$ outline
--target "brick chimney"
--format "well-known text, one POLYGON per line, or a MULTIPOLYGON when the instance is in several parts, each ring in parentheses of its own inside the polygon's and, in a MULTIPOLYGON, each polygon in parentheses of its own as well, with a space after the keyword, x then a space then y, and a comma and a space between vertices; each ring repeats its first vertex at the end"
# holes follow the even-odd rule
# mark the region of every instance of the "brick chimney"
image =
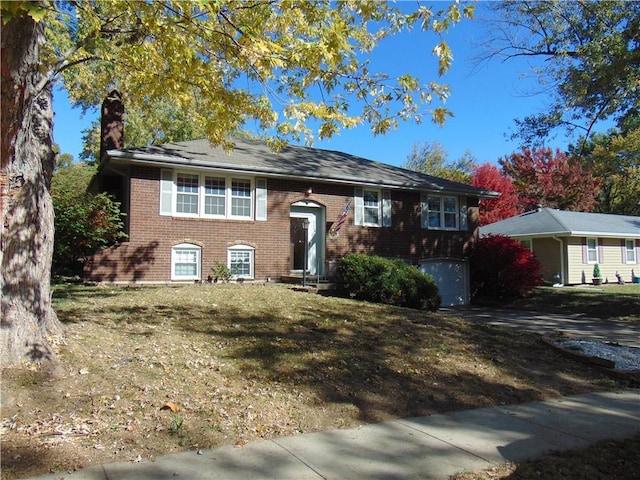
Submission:
POLYGON ((107 96, 102 103, 101 118, 101 127, 100 159, 101 161, 107 150, 116 149, 122 149, 124 146, 124 105, 122 101, 122 96, 120 92, 114 89, 107 96))

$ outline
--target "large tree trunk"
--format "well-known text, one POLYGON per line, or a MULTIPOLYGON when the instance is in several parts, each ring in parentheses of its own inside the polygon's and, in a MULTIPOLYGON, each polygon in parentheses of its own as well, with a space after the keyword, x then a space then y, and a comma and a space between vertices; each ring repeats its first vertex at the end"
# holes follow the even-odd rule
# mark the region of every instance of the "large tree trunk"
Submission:
POLYGON ((54 214, 49 188, 55 160, 52 148, 52 127, 53 119, 51 86, 39 64, 39 49, 44 39, 44 26, 23 13, 2 26, 1 39, 1 134, 0 158, 1 164, 0 178, 2 221, 0 241, 1 292, 0 361, 3 367, 16 364, 24 360, 38 361, 51 360, 53 356, 48 340, 50 336, 59 334, 63 331, 51 304, 50 274, 54 236, 54 214))

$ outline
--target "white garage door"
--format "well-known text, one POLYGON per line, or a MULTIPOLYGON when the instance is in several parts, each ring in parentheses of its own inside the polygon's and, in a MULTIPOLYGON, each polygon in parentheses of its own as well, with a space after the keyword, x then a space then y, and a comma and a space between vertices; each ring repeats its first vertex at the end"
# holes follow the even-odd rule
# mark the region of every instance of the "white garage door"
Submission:
POLYGON ((467 262, 459 260, 433 260, 420 263, 420 270, 432 276, 438 286, 442 300, 441 306, 465 305, 469 303, 469 281, 468 266, 467 262))

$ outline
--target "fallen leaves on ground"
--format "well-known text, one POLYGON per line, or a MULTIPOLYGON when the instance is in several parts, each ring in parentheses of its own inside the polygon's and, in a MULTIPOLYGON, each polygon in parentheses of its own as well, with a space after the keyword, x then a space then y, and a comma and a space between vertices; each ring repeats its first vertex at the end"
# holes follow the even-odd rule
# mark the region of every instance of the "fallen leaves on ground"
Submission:
POLYGON ((159 455, 187 449, 199 450, 220 445, 242 445, 257 439, 304 433, 453 410, 521 402, 615 387, 616 383, 601 372, 568 361, 542 344, 534 334, 506 331, 444 315, 296 292, 282 285, 228 285, 122 288, 100 287, 70 287, 56 290, 55 307, 65 326, 65 337, 55 342, 59 363, 56 376, 30 364, 2 371, 2 479, 73 470, 98 463, 150 460, 159 455))

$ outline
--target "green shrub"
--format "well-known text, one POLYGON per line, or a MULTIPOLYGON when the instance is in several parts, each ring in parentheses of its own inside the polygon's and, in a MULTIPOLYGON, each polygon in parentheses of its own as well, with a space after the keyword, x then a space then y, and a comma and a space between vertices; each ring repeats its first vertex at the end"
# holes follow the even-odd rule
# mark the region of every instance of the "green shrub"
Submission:
POLYGON ((98 250, 103 249, 126 238, 124 231, 124 215, 121 211, 120 204, 106 193, 90 194, 85 191, 96 168, 83 164, 71 164, 57 169, 52 178, 51 193, 55 216, 54 251, 52 261, 52 272, 54 276, 61 275, 70 276, 82 274, 83 264, 98 250))
POLYGON ((216 262, 216 266, 211 269, 213 273, 214 281, 215 282, 221 281, 222 282, 228 283, 232 276, 231 270, 224 264, 220 262, 216 262))
POLYGON ((421 272, 417 267, 409 265, 400 260, 390 260, 377 256, 351 253, 344 256, 338 264, 338 278, 337 287, 342 294, 358 299, 374 302, 433 311, 440 306, 441 298, 437 287, 432 277, 421 272))

